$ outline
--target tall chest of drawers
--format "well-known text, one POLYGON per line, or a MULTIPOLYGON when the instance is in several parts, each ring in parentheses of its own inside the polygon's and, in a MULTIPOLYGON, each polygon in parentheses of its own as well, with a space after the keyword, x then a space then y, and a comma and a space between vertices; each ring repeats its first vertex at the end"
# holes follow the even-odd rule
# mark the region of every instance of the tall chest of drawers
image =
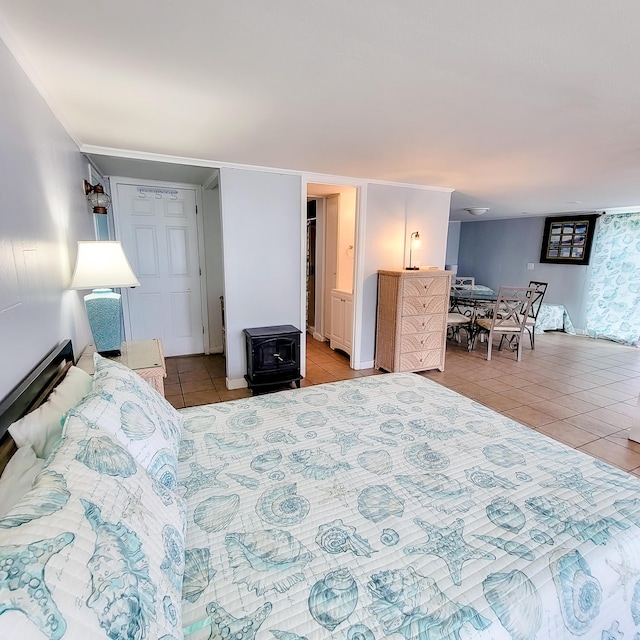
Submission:
POLYGON ((391 372, 412 372, 433 369, 444 370, 447 320, 451 277, 451 271, 433 270, 399 271, 379 270, 378 275, 378 305, 376 339, 375 367, 391 372))

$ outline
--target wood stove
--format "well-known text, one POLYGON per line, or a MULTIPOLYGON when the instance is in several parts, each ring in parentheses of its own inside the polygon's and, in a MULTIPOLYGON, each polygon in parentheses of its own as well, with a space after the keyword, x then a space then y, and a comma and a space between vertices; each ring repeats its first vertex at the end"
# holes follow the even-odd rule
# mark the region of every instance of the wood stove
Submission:
POLYGON ((247 369, 246 379, 250 389, 254 390, 292 382, 299 388, 301 379, 300 370, 300 339, 301 331, 292 325, 273 326, 244 329, 246 345, 247 369))

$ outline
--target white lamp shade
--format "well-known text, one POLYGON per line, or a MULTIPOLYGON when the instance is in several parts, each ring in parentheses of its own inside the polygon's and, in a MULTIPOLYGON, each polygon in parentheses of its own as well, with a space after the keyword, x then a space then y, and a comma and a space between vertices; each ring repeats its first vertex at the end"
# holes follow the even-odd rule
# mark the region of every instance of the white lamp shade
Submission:
POLYGON ((117 241, 79 241, 75 267, 69 289, 87 289, 140 286, 140 284, 129 263, 124 253, 121 243, 117 241))

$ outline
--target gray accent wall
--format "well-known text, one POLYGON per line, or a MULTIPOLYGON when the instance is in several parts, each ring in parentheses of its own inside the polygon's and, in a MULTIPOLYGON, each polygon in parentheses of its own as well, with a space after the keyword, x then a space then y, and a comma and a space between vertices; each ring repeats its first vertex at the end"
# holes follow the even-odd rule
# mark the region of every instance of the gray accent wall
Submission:
POLYGON ((4 44, 0 40, 0 82, 3 97, 0 101, 0 281, 0 331, 3 365, 0 369, 0 398, 4 397, 60 340, 72 338, 77 357, 91 339, 81 292, 67 290, 76 256, 77 240, 95 239, 94 220, 83 192, 83 179, 89 177, 88 165, 74 142, 66 132, 4 44))
POLYGON ((545 264, 539 262, 545 217, 528 217, 516 219, 463 222, 461 226, 458 254, 458 274, 464 276, 474 276, 477 284, 486 285, 496 290, 501 286, 526 286, 530 280, 549 282, 544 302, 551 304, 561 304, 565 306, 576 329, 581 330, 584 326, 584 301, 589 266, 545 264), (533 263, 533 270, 527 270, 527 263, 533 263))

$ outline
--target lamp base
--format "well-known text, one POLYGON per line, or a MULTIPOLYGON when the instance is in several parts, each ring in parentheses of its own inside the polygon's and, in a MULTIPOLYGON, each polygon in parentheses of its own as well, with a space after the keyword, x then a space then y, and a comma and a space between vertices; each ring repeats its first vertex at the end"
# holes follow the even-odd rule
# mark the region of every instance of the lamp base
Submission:
POLYGON ((116 350, 104 351, 97 351, 98 354, 106 358, 114 358, 122 355, 122 353, 120 349, 116 350))
POLYGON ((120 350, 122 339, 121 324, 122 320, 121 303, 121 295, 110 289, 95 289, 84 297, 89 323, 97 352, 106 357, 120 355, 120 350))
POLYGON ((410 267, 405 267, 405 270, 419 270, 419 267, 415 266, 408 266, 410 267))

